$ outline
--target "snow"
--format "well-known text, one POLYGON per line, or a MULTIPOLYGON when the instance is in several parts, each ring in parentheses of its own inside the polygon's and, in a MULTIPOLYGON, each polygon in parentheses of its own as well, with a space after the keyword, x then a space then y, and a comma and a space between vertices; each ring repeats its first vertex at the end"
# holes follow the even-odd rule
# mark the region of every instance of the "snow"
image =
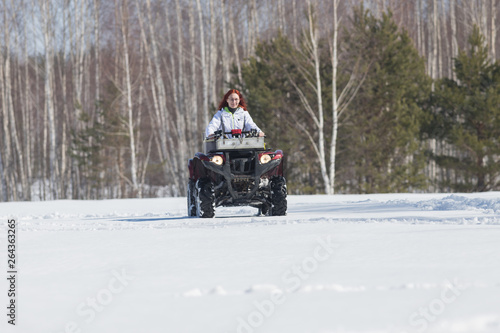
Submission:
POLYGON ((121 332, 235 332, 239 333, 282 332, 324 333, 329 332, 385 332, 402 333, 425 332, 500 332, 500 192, 468 194, 392 194, 313 196, 288 196, 288 215, 283 217, 256 217, 257 210, 252 208, 217 208, 215 219, 187 218, 186 213, 186 198, 138 199, 92 201, 64 201, 0 203, 0 256, 4 273, 7 277, 7 219, 17 220, 17 254, 18 258, 16 326, 8 324, 8 280, 0 278, 0 300, 3 310, 0 332, 121 332))

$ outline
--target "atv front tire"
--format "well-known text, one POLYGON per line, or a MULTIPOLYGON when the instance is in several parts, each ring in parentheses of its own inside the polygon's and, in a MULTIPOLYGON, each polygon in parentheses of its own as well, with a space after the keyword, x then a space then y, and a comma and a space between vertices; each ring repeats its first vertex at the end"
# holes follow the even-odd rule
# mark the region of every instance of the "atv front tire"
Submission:
POLYGON ((283 176, 274 177, 271 181, 271 202, 272 204, 270 212, 270 216, 282 216, 286 215, 287 209, 287 195, 286 180, 283 176))
POLYGON ((199 179, 196 184, 196 215, 201 218, 213 218, 215 215, 215 199, 214 186, 212 182, 208 179, 199 179))
POLYGON ((195 185, 195 181, 191 179, 190 178, 188 182, 187 195, 187 205, 188 215, 189 217, 193 217, 197 215, 196 212, 196 201, 195 197, 196 193, 195 185))

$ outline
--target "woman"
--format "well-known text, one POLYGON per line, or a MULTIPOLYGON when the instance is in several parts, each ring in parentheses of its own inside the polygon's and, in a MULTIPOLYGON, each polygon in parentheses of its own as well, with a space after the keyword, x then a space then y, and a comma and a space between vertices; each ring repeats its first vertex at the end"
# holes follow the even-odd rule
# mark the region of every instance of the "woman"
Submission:
MULTIPOLYGON (((235 89, 230 89, 224 96, 219 105, 218 110, 206 128, 206 137, 211 139, 214 135, 214 132, 220 130, 224 132, 230 132, 234 129, 240 129, 243 131, 257 130, 259 136, 263 137, 265 135, 253 121, 250 115, 246 109, 246 103, 241 93, 235 89)), ((227 136, 231 138, 231 135, 227 136)))

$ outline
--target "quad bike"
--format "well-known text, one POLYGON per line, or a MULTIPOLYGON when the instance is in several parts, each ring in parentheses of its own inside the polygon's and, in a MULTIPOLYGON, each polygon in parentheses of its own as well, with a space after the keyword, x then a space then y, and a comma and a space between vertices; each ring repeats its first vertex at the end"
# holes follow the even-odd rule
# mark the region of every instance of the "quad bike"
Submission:
POLYGON ((286 215, 287 207, 287 196, 286 181, 283 174, 283 152, 279 150, 274 151, 266 150, 263 137, 259 137, 256 131, 243 132, 239 130, 233 130, 229 132, 216 131, 214 138, 204 140, 204 153, 199 152, 188 162, 189 174, 187 200, 188 216, 196 216, 204 218, 211 218, 215 216, 215 208, 221 206, 249 206, 258 208, 261 215, 279 216, 286 215))

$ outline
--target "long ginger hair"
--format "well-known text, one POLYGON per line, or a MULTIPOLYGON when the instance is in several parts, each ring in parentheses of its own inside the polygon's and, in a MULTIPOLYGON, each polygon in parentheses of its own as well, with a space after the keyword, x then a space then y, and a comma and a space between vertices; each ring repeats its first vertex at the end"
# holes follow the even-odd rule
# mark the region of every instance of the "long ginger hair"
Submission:
POLYGON ((240 107, 244 110, 247 111, 247 105, 245 100, 241 93, 238 90, 234 89, 230 89, 224 96, 221 101, 219 105, 218 110, 220 110, 226 107, 228 107, 228 104, 227 99, 228 99, 230 95, 234 93, 238 95, 240 100, 239 103, 238 107, 240 107))

